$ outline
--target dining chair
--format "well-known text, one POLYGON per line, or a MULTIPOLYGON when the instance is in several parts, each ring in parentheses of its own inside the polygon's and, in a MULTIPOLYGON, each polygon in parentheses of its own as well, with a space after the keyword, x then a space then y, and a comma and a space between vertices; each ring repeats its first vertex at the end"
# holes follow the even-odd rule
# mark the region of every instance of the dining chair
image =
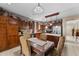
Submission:
POLYGON ((47 41, 47 35, 46 37, 45 33, 41 33, 40 35, 40 39, 45 41, 46 39, 47 41))
POLYGON ((31 33, 27 32, 22 36, 20 37, 21 49, 21 54, 25 56, 34 56, 39 54, 33 52, 31 47, 31 43, 28 39, 30 38, 30 34, 31 33))
POLYGON ((23 35, 26 39, 26 41, 29 37, 30 39, 31 34, 30 36, 30 31, 28 30, 26 31, 24 31, 23 35))
POLYGON ((31 51, 30 42, 27 40, 26 39, 24 36, 21 36, 20 39, 21 47, 21 51, 22 55, 26 56, 30 56, 31 55, 31 51))
POLYGON ((56 48, 55 47, 52 53, 53 56, 61 56, 62 51, 64 46, 65 38, 66 37, 61 36, 59 39, 59 41, 56 48))

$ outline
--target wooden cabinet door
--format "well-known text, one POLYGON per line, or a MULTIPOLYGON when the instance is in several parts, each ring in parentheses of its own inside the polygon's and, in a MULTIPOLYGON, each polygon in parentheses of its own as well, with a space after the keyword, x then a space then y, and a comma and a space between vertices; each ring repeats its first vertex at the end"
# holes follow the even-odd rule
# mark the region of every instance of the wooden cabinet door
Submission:
POLYGON ((8 36, 8 44, 9 48, 11 48, 15 47, 19 45, 19 37, 18 39, 17 35, 12 35, 8 36))
POLYGON ((35 33, 35 37, 39 39, 40 39, 40 37, 41 33, 35 33))
POLYGON ((18 25, 17 21, 16 21, 12 19, 11 21, 11 17, 9 22, 8 20, 7 27, 7 34, 8 40, 7 38, 8 42, 9 48, 12 48, 18 45, 19 43, 19 37, 18 33, 19 35, 18 30, 18 25))
POLYGON ((56 36, 47 35, 47 40, 52 41, 54 42, 55 46, 56 48, 59 40, 59 38, 60 37, 56 36))
POLYGON ((8 19, 8 17, 4 16, 0 16, 0 24, 6 24, 8 19))
POLYGON ((7 48, 6 35, 6 25, 4 24, 0 24, 0 51, 6 50, 7 48))
POLYGON ((6 28, 8 26, 6 26, 8 18, 4 16, 0 16, 0 51, 6 50, 8 48, 7 45, 7 38, 6 33, 7 35, 6 28))
POLYGON ((2 51, 10 48, 17 47, 15 46, 19 45, 20 42, 19 41, 18 28, 18 22, 14 20, 9 17, 4 16, 0 16, 0 51, 2 51))
POLYGON ((6 50, 8 47, 7 48, 6 36, 4 35, 0 35, 0 51, 6 50))
POLYGON ((16 25, 8 24, 7 27, 7 34, 10 35, 18 35, 18 26, 16 25))

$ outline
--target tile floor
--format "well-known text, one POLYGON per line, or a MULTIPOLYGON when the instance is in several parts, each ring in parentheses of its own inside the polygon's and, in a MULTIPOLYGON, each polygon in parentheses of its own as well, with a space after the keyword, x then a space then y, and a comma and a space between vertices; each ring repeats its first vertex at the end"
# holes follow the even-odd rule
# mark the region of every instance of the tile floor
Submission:
POLYGON ((20 46, 16 47, 5 51, 0 52, 0 56, 20 56, 20 46))
POLYGON ((79 44, 77 43, 66 42, 64 48, 62 52, 62 56, 79 56, 79 44))

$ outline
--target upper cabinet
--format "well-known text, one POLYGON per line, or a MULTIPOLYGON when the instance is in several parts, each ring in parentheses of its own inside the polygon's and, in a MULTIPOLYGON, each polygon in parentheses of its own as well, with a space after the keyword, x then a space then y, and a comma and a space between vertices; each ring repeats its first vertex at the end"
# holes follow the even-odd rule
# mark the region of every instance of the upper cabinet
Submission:
POLYGON ((8 18, 4 16, 0 16, 0 23, 3 24, 7 23, 8 19, 8 18))

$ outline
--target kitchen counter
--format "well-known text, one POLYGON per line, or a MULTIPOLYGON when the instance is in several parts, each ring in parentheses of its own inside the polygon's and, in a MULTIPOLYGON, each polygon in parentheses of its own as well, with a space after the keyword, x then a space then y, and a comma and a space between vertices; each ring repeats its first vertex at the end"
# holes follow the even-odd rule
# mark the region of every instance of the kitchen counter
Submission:
POLYGON ((59 39, 61 35, 57 34, 47 33, 46 32, 47 40, 55 43, 55 47, 57 47, 59 39))
POLYGON ((46 35, 57 36, 61 36, 61 34, 55 34, 49 33, 45 33, 46 35))

